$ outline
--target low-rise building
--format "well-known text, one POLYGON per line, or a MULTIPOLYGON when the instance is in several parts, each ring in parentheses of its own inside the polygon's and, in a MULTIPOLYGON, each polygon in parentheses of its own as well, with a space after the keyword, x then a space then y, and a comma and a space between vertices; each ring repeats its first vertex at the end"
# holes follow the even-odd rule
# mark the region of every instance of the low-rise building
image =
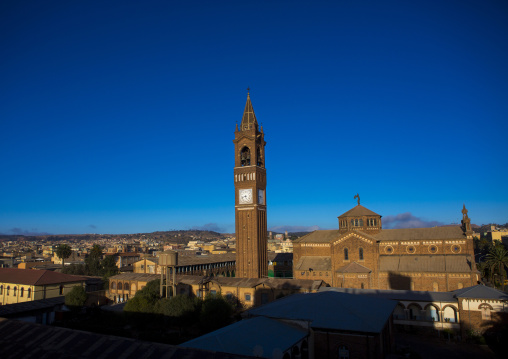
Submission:
POLYGON ((31 301, 41 299, 51 298, 65 295, 75 286, 81 286, 85 288, 86 278, 79 276, 69 275, 47 270, 29 270, 14 268, 0 268, 0 300, 2 305, 31 301))

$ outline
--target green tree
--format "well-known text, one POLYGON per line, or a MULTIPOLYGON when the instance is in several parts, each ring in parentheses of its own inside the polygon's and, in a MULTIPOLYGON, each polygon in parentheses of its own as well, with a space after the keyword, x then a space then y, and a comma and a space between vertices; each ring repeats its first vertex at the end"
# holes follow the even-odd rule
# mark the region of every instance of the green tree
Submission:
POLYGON ((85 303, 87 299, 87 294, 82 286, 75 286, 65 296, 65 304, 70 307, 82 307, 85 303))
POLYGON ((87 275, 96 276, 101 276, 103 267, 101 262, 102 254, 102 250, 100 246, 96 245, 94 245, 90 251, 89 255, 86 257, 85 261, 86 271, 87 275))
POLYGON ((223 327, 231 323, 233 311, 233 307, 224 297, 220 295, 216 295, 208 294, 202 304, 200 316, 200 322, 202 326, 205 331, 210 331, 218 329, 223 327))
POLYGON ((116 264, 113 256, 107 256, 102 260, 101 265, 101 274, 106 282, 110 276, 111 276, 115 275, 119 273, 119 270, 116 264))
POLYGON ((72 250, 70 246, 66 244, 62 244, 58 246, 55 252, 57 256, 61 259, 62 259, 62 269, 64 266, 64 261, 71 256, 72 252, 72 250))
POLYGON ((160 289, 160 280, 155 280, 147 283, 145 287, 137 291, 134 297, 127 302, 124 308, 125 313, 126 312, 151 313, 155 313, 155 306, 160 297, 159 293, 160 289))
POLYGON ((181 327, 188 323, 193 323, 197 321, 201 307, 201 301, 195 297, 192 298, 186 295, 178 295, 171 298, 164 298, 158 301, 155 306, 155 311, 169 318, 171 323, 181 327))
POLYGON ((496 272, 501 276, 501 285, 504 290, 504 282, 506 275, 506 271, 505 267, 508 266, 508 252, 503 245, 494 245, 486 257, 486 262, 490 267, 492 274, 496 272))

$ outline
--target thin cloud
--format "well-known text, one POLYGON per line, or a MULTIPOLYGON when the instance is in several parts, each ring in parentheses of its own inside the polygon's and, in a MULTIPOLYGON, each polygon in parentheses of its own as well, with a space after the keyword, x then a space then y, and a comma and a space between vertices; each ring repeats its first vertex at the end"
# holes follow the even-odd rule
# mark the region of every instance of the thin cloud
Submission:
POLYGON ((196 230, 211 231, 220 233, 224 233, 225 231, 225 229, 221 227, 218 226, 217 223, 208 223, 201 226, 192 227, 191 229, 196 230))
POLYGON ((280 226, 276 226, 269 229, 269 231, 281 233, 286 231, 291 232, 310 232, 321 229, 320 228, 320 227, 316 225, 312 226, 287 226, 284 225, 280 226))
POLYGON ((91 224, 87 227, 94 229, 98 228, 97 227, 96 225, 91 224))
POLYGON ((21 228, 17 227, 16 227, 9 229, 10 234, 28 236, 35 236, 44 235, 48 235, 51 233, 43 232, 39 232, 36 227, 30 230, 25 230, 21 228))
POLYGON ((437 221, 427 221, 413 215, 409 212, 399 214, 395 215, 391 215, 383 217, 382 222, 384 228, 390 229, 413 228, 426 228, 430 227, 443 226, 444 223, 437 221))

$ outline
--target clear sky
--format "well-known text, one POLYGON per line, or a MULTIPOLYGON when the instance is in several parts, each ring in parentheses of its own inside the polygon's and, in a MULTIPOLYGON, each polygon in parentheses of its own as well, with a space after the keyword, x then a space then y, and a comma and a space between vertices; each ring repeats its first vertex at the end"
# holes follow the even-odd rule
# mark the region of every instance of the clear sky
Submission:
POLYGON ((39 1, 3 0, 0 7, 0 234, 55 233, 132 233, 195 228, 234 232, 234 128, 241 119, 249 86, 255 113, 265 132, 266 146, 268 228, 275 229, 337 228, 337 217, 357 204, 354 195, 360 193, 361 204, 383 216, 384 228, 459 223, 464 202, 473 223, 508 222, 508 4, 505 0, 409 1, 276 1, 39 1))

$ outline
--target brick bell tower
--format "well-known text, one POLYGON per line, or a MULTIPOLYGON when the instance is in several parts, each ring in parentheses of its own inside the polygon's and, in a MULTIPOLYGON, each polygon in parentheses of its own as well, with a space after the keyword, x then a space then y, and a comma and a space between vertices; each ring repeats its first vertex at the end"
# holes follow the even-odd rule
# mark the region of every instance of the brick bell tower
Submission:
POLYGON ((235 162, 234 173, 235 195, 236 250, 236 277, 247 278, 262 278, 267 277, 267 229, 266 194, 265 144, 263 129, 258 127, 252 104, 248 93, 247 100, 240 127, 236 126, 234 143, 235 147, 235 162))

